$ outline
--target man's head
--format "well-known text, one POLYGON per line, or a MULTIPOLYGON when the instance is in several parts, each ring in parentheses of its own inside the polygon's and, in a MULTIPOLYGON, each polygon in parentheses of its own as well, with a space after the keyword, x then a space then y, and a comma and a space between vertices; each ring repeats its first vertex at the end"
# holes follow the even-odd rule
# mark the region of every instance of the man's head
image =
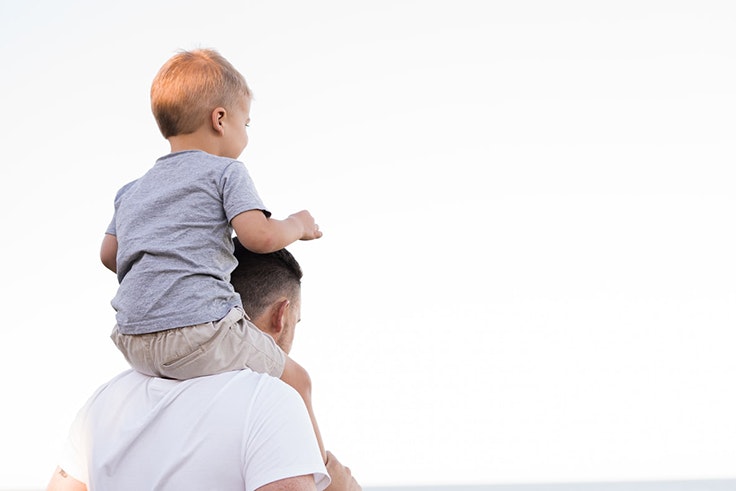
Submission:
POLYGON ((206 49, 199 49, 191 51, 181 51, 169 59, 161 68, 154 79, 151 89, 151 104, 153 113, 161 132, 165 138, 194 132, 209 121, 213 110, 218 107, 223 107, 229 111, 236 110, 245 103, 249 103, 252 95, 244 77, 223 57, 216 50, 206 49))
POLYGON ((296 323, 300 320, 302 270, 292 255, 285 249, 267 254, 256 254, 245 249, 235 238, 235 256, 239 263, 231 275, 231 282, 241 297, 245 310, 255 325, 274 338, 277 344, 288 354, 292 345, 296 323))

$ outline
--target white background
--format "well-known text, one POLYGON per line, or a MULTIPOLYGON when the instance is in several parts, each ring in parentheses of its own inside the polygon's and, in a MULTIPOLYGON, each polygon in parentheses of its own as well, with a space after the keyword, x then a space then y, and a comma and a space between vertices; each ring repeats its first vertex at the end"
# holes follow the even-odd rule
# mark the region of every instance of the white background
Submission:
POLYGON ((302 318, 292 356, 308 368, 315 382, 315 408, 327 447, 349 466, 363 485, 712 478, 736 478, 736 361, 735 158, 736 128, 736 5, 729 1, 226 1, 2 1, 0 8, 0 125, 1 315, 0 487, 44 487, 55 465, 56 452, 75 413, 93 389, 127 366, 107 337, 115 318, 110 304, 117 282, 99 263, 98 250, 117 189, 149 168, 168 149, 149 111, 148 90, 157 68, 179 48, 215 47, 243 72, 255 93, 250 144, 243 155, 262 196, 277 218, 308 207, 326 234, 323 239, 290 247, 305 269, 302 318))

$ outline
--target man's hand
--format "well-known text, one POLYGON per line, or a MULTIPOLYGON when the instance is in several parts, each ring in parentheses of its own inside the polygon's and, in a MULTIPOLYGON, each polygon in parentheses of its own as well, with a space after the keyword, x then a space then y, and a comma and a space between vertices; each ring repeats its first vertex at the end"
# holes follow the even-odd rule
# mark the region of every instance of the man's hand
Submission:
POLYGON ((361 487, 352 475, 349 468, 341 464, 333 454, 329 451, 327 451, 327 456, 326 467, 331 479, 331 484, 325 491, 362 491, 361 487))

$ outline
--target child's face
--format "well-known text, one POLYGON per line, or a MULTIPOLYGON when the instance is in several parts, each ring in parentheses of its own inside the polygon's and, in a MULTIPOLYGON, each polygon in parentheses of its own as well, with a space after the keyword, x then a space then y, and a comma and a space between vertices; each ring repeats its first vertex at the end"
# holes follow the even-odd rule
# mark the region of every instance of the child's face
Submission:
POLYGON ((222 156, 235 159, 239 157, 247 145, 248 141, 247 126, 250 122, 250 99, 244 96, 240 103, 231 108, 228 114, 229 123, 226 131, 223 152, 222 156))

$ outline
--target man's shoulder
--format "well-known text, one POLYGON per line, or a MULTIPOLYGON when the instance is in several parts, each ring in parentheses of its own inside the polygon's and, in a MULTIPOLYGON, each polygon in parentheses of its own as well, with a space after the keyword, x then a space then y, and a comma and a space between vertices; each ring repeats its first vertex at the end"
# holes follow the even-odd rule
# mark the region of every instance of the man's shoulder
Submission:
POLYGON ((281 380, 273 376, 267 374, 256 372, 246 368, 242 370, 238 370, 200 378, 196 379, 202 386, 211 385, 221 387, 225 393, 233 392, 237 394, 247 393, 256 399, 260 399, 265 398, 282 400, 296 397, 295 398, 301 401, 301 398, 296 390, 281 380))
POLYGON ((128 369, 114 376, 109 380, 100 385, 95 393, 99 393, 103 392, 111 387, 116 387, 133 383, 138 383, 145 379, 146 376, 132 369, 128 369))
POLYGON ((98 387, 97 393, 131 391, 139 387, 149 393, 153 392, 164 393, 175 391, 179 393, 190 392, 207 392, 221 395, 230 393, 249 396, 272 395, 283 397, 299 396, 294 389, 279 379, 269 375, 255 372, 249 369, 238 370, 184 380, 176 380, 152 377, 130 369, 120 373, 98 387))
MULTIPOLYGON (((120 373, 101 386, 88 408, 81 412, 75 424, 80 434, 96 435, 94 443, 97 453, 91 457, 90 465, 97 469, 107 466, 106 458, 126 454, 115 475, 98 477, 122 482, 122 476, 129 476, 137 482, 148 482, 153 475, 170 472, 173 489, 182 489, 181 483, 186 481, 191 486, 199 488, 197 480, 182 473, 181 454, 193 465, 208 469, 209 475, 201 478, 221 482, 241 482, 245 477, 256 489, 264 484, 311 473, 323 483, 326 477, 308 414, 298 394, 279 379, 245 369, 181 381, 151 377, 130 370, 120 373), (246 444, 261 451, 242 454, 246 444)), ((142 488, 130 485, 127 489, 142 488)))
POLYGON ((184 380, 176 380, 151 377, 132 370, 122 372, 98 387, 85 406, 85 414, 104 423, 114 414, 124 411, 130 420, 149 420, 155 417, 183 421, 200 418, 237 422, 249 421, 254 424, 268 424, 274 414, 297 415, 301 409, 301 399, 294 389, 275 377, 245 369, 184 380))

